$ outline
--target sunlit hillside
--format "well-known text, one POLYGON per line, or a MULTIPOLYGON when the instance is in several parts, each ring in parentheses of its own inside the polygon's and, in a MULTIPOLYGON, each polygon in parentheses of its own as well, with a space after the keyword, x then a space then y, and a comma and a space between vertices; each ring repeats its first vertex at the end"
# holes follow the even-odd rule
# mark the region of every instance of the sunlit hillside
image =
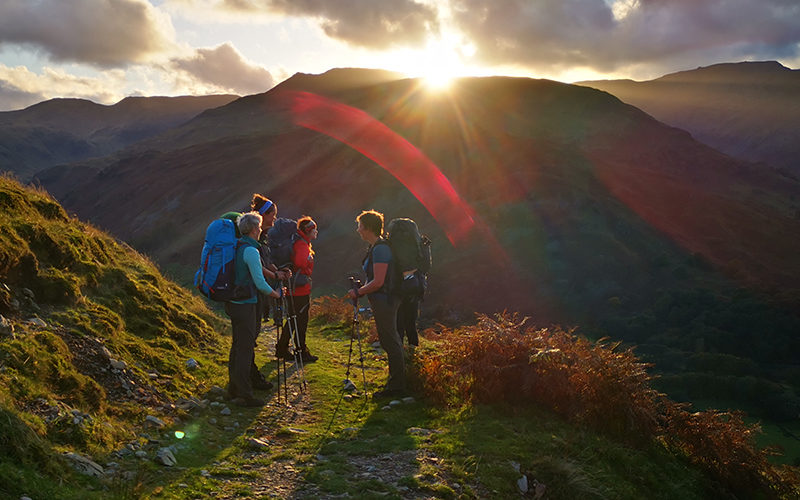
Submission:
POLYGON ((226 353, 225 323, 197 297, 164 278, 149 260, 106 234, 71 217, 46 193, 25 188, 7 177, 0 177, 0 315, 0 445, 0 491, 5 498, 17 498, 26 491, 34 498, 85 498, 90 484, 78 474, 69 473, 71 461, 59 456, 65 452, 99 459, 132 443, 140 443, 142 433, 148 432, 148 417, 169 425, 187 416, 186 401, 204 395, 213 383, 224 383, 226 353), (186 361, 193 359, 200 365, 192 371, 186 361))

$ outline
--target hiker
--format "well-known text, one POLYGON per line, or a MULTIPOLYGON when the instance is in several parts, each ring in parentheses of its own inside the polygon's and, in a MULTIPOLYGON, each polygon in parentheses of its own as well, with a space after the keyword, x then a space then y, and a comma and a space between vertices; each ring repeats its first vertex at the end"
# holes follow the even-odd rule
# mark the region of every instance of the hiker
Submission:
POLYGON ((423 298, 427 285, 427 274, 430 269, 431 259, 430 245, 431 241, 428 237, 420 234, 417 225, 412 219, 404 218, 398 218, 391 221, 387 227, 388 239, 393 250, 395 262, 402 274, 402 280, 397 290, 400 298, 397 316, 397 329, 402 346, 404 337, 407 338, 409 347, 412 352, 419 344, 419 338, 416 325, 419 313, 420 302, 423 298))
MULTIPOLYGON (((277 205, 272 201, 259 193, 253 193, 250 205, 250 212, 256 212, 262 217, 261 228, 261 235, 258 241, 260 245, 258 249, 261 259, 262 273, 272 288, 278 287, 278 282, 288 280, 291 275, 291 270, 280 270, 271 262, 267 240, 267 231, 273 224, 277 216, 277 205)), ((270 300, 259 293, 257 308, 258 312, 257 329, 254 341, 254 348, 261 329, 262 319, 268 319, 270 310, 270 300)), ((273 386, 260 371, 254 360, 250 371, 253 388, 260 390, 271 390, 273 386)), ((235 221, 242 214, 238 212, 229 212, 221 216, 235 221)))
POLYGON ((396 329, 396 319, 398 300, 389 290, 392 261, 392 253, 387 241, 382 237, 384 220, 383 214, 373 210, 361 212, 357 219, 357 231, 361 238, 370 245, 362 264, 367 280, 365 284, 356 290, 351 289, 348 293, 351 300, 366 294, 374 316, 380 345, 387 354, 389 367, 389 377, 384 388, 374 393, 372 397, 388 397, 402 394, 405 390, 405 373, 403 348, 396 329))
MULTIPOLYGON (((294 270, 292 283, 295 284, 290 289, 289 316, 296 316, 297 335, 295 347, 304 364, 317 361, 318 357, 311 354, 306 343, 306 336, 309 317, 311 285, 311 276, 314 265, 314 254, 311 243, 318 235, 317 223, 309 216, 303 216, 297 222, 297 235, 292 247, 291 259, 294 270)), ((276 348, 276 357, 289 360, 292 356, 288 353, 289 340, 291 335, 289 322, 285 322, 282 333, 276 348)))
POLYGON ((253 397, 253 385, 251 377, 251 368, 254 364, 255 352, 255 342, 260 323, 257 297, 262 294, 279 299, 285 291, 273 289, 264 278, 258 240, 261 233, 262 216, 255 211, 241 215, 236 221, 241 237, 237 245, 235 262, 236 286, 250 286, 251 294, 247 299, 225 302, 225 312, 231 318, 232 332, 232 343, 229 359, 229 377, 228 394, 236 405, 252 407, 264 405, 264 401, 253 397))

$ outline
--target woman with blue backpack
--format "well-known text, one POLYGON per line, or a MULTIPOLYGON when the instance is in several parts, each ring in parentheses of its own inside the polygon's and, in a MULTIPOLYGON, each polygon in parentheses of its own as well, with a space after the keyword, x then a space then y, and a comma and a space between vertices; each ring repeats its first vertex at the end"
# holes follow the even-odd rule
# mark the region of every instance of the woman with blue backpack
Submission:
POLYGON ((255 359, 254 348, 260 322, 257 297, 261 294, 279 299, 285 291, 281 289, 275 291, 264 278, 258 240, 261 233, 262 216, 255 211, 241 215, 236 222, 241 236, 236 247, 235 270, 235 285, 239 288, 249 288, 250 292, 246 298, 225 302, 225 312, 231 318, 232 332, 232 343, 229 358, 229 377, 228 394, 232 399, 233 403, 242 406, 262 406, 265 402, 254 397, 250 371, 255 359))

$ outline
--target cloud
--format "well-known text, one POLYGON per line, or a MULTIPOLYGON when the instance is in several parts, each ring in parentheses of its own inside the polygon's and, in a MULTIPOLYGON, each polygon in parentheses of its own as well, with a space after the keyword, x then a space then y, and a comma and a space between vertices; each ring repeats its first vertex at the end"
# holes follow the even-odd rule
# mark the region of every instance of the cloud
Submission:
POLYGON ((796 55, 800 46, 800 3, 790 0, 548 0, 534 2, 520 0, 450 0, 453 22, 476 47, 475 58, 486 64, 502 64, 547 69, 581 66, 601 71, 609 71, 628 66, 702 61, 706 64, 724 60, 748 58, 771 58, 796 55))
POLYGON ((39 93, 24 91, 7 82, 0 80, 0 111, 5 111, 22 109, 29 106, 47 99, 44 95, 39 93))
POLYGON ((45 53, 54 61, 72 61, 86 63, 105 68, 124 66, 131 62, 145 62, 173 47, 174 30, 168 17, 161 13, 146 0, 4 0, 0 5, 0 44, 15 44, 34 47, 45 53))
POLYGON ((177 86, 199 90, 204 92, 213 91, 233 92, 239 94, 251 94, 263 92, 274 86, 275 80, 268 70, 247 61, 230 43, 226 43, 213 48, 198 48, 191 56, 180 58, 175 58, 170 61, 170 66, 181 73, 178 77, 177 86))
POLYGON ((396 46, 424 46, 429 35, 439 33, 439 23, 437 9, 431 5, 410 0, 220 0, 218 6, 228 11, 252 14, 260 12, 290 16, 315 18, 327 36, 357 46, 373 49, 384 49, 396 46))
POLYGON ((45 67, 40 74, 34 73, 24 67, 10 67, 0 64, 0 109, 5 110, 19 109, 43 100, 55 97, 67 97, 82 98, 101 103, 110 103, 118 101, 124 97, 124 93, 111 91, 108 89, 122 89, 125 73, 119 70, 113 70, 102 72, 96 77, 81 77, 69 74, 59 69, 45 67))

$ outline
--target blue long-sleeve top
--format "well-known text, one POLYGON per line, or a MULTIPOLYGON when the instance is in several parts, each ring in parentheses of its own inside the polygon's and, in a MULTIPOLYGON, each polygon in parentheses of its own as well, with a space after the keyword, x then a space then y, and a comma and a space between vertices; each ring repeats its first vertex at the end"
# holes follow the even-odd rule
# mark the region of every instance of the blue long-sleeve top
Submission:
MULTIPOLYGON (((250 277, 255 286, 258 291, 266 295, 270 295, 273 290, 266 281, 263 275, 260 254, 257 247, 258 243, 248 237, 243 238, 247 244, 243 250, 242 258, 250 277)), ((257 296, 255 295, 250 298, 239 301, 230 301, 234 303, 241 304, 257 303, 257 296)))

